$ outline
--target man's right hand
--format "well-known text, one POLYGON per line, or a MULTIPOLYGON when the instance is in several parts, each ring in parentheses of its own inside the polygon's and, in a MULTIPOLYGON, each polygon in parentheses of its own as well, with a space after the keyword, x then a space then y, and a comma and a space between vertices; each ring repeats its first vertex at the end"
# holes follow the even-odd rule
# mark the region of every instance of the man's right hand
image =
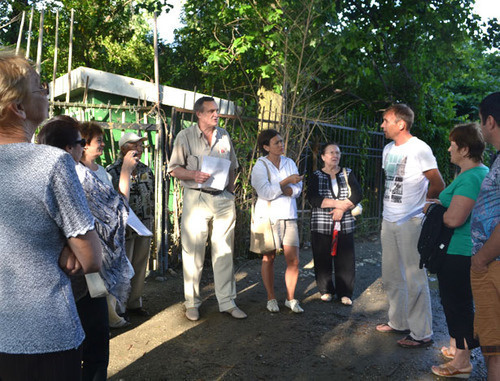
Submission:
POLYGON ((193 180, 198 183, 201 184, 205 183, 211 176, 210 174, 199 171, 195 171, 193 180))
POLYGON ((135 151, 131 150, 126 153, 123 158, 122 171, 126 172, 130 176, 136 167, 139 161, 139 157, 135 156, 137 155, 137 151, 135 151))

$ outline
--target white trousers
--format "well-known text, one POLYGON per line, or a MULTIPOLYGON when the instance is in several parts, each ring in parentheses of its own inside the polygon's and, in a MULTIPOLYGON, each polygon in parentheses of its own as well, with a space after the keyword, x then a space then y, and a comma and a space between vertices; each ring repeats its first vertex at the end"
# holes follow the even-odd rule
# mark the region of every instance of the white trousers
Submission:
POLYGON ((420 256, 417 249, 417 245, 421 229, 421 218, 416 217, 399 225, 394 223, 383 220, 381 233, 382 253, 382 278, 389 302, 389 325, 393 328, 399 330, 410 329, 412 338, 419 340, 430 338, 432 334, 432 315, 429 288, 426 269, 419 269, 420 256))
POLYGON ((201 304, 199 285, 204 264, 206 244, 209 233, 209 226, 212 225, 211 235, 212 265, 214 274, 215 292, 221 312, 235 308, 236 288, 233 266, 233 254, 235 219, 236 213, 235 209, 234 196, 227 191, 215 196, 185 187, 184 193, 181 226, 181 234, 185 303, 186 308, 194 307, 198 308, 201 304))

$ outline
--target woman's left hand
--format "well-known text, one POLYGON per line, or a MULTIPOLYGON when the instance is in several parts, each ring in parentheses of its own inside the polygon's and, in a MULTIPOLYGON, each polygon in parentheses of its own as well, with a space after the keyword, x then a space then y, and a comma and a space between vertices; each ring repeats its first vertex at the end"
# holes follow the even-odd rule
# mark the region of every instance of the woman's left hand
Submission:
POLYGON ((292 188, 287 186, 283 190, 283 195, 286 196, 291 197, 293 195, 293 191, 292 188))
POLYGON ((332 215, 332 219, 335 221, 339 221, 342 219, 344 212, 342 209, 337 208, 328 213, 332 215))

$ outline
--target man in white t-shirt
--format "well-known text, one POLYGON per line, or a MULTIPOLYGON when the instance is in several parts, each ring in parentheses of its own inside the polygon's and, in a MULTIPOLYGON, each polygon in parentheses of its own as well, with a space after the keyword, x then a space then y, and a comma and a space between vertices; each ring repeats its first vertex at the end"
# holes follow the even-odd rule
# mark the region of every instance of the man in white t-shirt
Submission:
POLYGON ((428 281, 425 269, 419 269, 419 256, 417 245, 421 229, 422 211, 427 198, 436 198, 444 188, 444 183, 431 149, 426 143, 411 135, 410 131, 414 118, 414 112, 405 104, 395 104, 384 112, 382 127, 386 138, 394 140, 383 149, 383 168, 386 173, 383 218, 381 234, 382 250, 382 278, 389 302, 388 323, 379 325, 375 328, 381 332, 408 333, 406 337, 398 341, 399 346, 409 348, 425 347, 432 344, 432 316, 428 281))

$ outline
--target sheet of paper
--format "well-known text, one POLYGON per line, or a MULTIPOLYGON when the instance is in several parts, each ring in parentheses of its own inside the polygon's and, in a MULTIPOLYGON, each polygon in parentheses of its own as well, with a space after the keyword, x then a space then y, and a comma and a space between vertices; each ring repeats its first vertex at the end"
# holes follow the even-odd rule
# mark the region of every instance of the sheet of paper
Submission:
POLYGON ((94 272, 96 273, 91 273, 85 274, 87 285, 91 298, 97 298, 107 296, 108 292, 105 285, 103 280, 98 272, 94 272))
POLYGON ((127 222, 127 225, 133 229, 138 235, 148 237, 153 235, 153 233, 142 223, 134 212, 129 207, 129 214, 127 222))
POLYGON ((211 176, 206 182, 202 184, 198 184, 198 188, 211 188, 219 190, 224 190, 227 184, 230 166, 231 164, 230 160, 208 156, 203 156, 200 171, 210 174, 211 176))

